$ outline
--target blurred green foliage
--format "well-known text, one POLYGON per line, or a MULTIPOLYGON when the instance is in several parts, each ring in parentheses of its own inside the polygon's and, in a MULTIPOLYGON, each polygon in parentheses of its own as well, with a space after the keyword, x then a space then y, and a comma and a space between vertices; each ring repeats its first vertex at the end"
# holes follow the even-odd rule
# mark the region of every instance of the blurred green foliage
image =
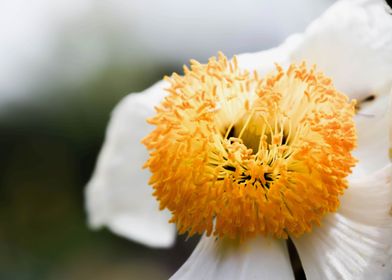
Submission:
POLYGON ((10 104, 0 109, 0 279, 167 279, 183 262, 191 252, 196 240, 185 242, 182 237, 174 248, 166 250, 152 250, 116 236, 105 230, 94 232, 89 230, 86 223, 86 214, 84 210, 84 187, 90 177, 103 140, 105 129, 112 109, 127 92, 139 92, 173 70, 170 66, 155 67, 122 63, 111 63, 99 71, 87 81, 77 84, 56 83, 42 86, 42 92, 32 92, 28 101, 10 104))

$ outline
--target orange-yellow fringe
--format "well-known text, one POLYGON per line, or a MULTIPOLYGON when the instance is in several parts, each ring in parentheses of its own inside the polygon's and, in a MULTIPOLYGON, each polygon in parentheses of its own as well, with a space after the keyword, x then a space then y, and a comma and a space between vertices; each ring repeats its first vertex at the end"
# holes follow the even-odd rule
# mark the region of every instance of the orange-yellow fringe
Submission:
POLYGON ((198 234, 244 239, 258 235, 269 235, 279 238, 286 238, 290 235, 297 236, 310 231, 313 225, 319 225, 325 213, 337 211, 339 199, 347 185, 346 177, 356 162, 351 153, 356 144, 356 133, 354 125, 355 101, 350 102, 347 97, 335 89, 330 79, 313 67, 309 69, 305 63, 298 65, 293 64, 285 71, 277 64, 275 72, 261 79, 258 74, 239 69, 235 56, 231 62, 221 53, 217 58, 211 57, 206 65, 191 60, 190 70, 184 66, 184 76, 175 74, 166 79, 170 84, 167 97, 156 109, 157 113, 149 122, 157 127, 142 141, 150 152, 150 157, 144 166, 152 171, 150 183, 154 189, 154 195, 159 201, 161 209, 168 208, 172 214, 171 222, 176 223, 179 233, 198 234))

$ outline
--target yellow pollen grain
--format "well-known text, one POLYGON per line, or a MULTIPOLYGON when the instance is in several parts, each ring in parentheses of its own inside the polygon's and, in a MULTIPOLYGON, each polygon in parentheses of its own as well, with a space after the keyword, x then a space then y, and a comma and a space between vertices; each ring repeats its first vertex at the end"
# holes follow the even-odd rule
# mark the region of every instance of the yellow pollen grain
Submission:
POLYGON ((309 68, 305 63, 290 65, 286 71, 276 63, 276 70, 263 78, 255 71, 250 74, 246 69, 241 69, 236 58, 229 60, 220 52, 218 57, 211 57, 206 65, 192 60, 189 68, 184 66, 184 76, 174 74, 166 79, 170 84, 165 99, 156 109, 156 115, 148 121, 156 127, 143 141, 150 153, 150 157, 144 166, 152 172, 150 182, 161 209, 169 209, 172 214, 171 222, 176 223, 179 233, 198 234, 244 239, 258 235, 268 235, 280 238, 299 236, 311 230, 314 225, 320 225, 323 216, 327 213, 336 211, 339 205, 339 198, 347 187, 347 177, 356 161, 351 154, 356 144, 356 133, 353 119, 356 104, 334 88, 331 80, 313 66, 309 68))

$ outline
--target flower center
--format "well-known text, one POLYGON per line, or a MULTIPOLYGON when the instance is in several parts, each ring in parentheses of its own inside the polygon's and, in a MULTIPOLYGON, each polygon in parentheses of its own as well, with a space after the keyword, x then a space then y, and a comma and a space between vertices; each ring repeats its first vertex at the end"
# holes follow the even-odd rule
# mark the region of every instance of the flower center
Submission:
POLYGON ((171 85, 167 90, 169 94, 157 108, 157 115, 148 121, 157 128, 142 141, 150 151, 150 158, 145 164, 152 172, 150 183, 154 189, 154 195, 159 200, 161 209, 168 208, 172 213, 171 222, 175 222, 180 233, 216 235, 243 239, 261 234, 284 238, 290 235, 297 236, 310 231, 314 224, 319 224, 326 213, 336 211, 339 205, 339 197, 347 186, 346 176, 350 173, 355 161, 351 154, 356 142, 356 135, 353 119, 355 111, 355 102, 349 102, 347 97, 333 88, 332 81, 314 68, 308 69, 304 63, 298 66, 293 64, 285 71, 278 65, 275 72, 261 79, 256 72, 252 74, 239 68, 235 57, 230 62, 222 53, 218 58, 212 57, 206 65, 191 60, 191 69, 184 67, 184 76, 173 74, 168 80, 171 85))

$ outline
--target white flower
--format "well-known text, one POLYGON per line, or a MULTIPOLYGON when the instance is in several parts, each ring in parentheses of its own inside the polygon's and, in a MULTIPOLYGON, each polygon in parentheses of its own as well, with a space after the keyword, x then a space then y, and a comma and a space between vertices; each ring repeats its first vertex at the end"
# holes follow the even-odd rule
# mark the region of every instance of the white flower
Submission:
MULTIPOLYGON (((320 227, 314 226, 311 232, 293 239, 308 279, 392 279, 392 165, 390 161, 392 122, 388 107, 392 83, 392 19, 382 1, 359 1, 341 1, 332 6, 325 14, 311 24, 303 34, 293 35, 277 48, 254 54, 245 54, 238 57, 239 68, 255 69, 262 75, 271 70, 275 61, 284 66, 304 59, 318 65, 328 76, 333 77, 336 87, 351 97, 359 100, 360 109, 355 119, 357 129, 358 147, 354 154, 359 161, 349 179, 349 187, 341 198, 341 206, 337 212, 325 216, 320 227)), ((142 93, 129 95, 115 109, 108 129, 105 142, 94 174, 87 188, 86 198, 90 225, 95 228, 105 225, 115 233, 152 247, 166 247, 173 243, 175 236, 174 225, 167 222, 170 216, 166 211, 158 211, 158 205, 151 194, 152 190, 146 185, 151 174, 140 167, 148 158, 148 153, 139 141, 153 129, 146 124, 146 118, 154 115, 154 106, 159 103, 164 95, 165 82, 159 82, 142 93)), ((173 277, 173 279, 294 279, 285 242, 279 239, 259 237, 234 247, 226 246, 222 240, 204 236, 188 260, 173 277)))

